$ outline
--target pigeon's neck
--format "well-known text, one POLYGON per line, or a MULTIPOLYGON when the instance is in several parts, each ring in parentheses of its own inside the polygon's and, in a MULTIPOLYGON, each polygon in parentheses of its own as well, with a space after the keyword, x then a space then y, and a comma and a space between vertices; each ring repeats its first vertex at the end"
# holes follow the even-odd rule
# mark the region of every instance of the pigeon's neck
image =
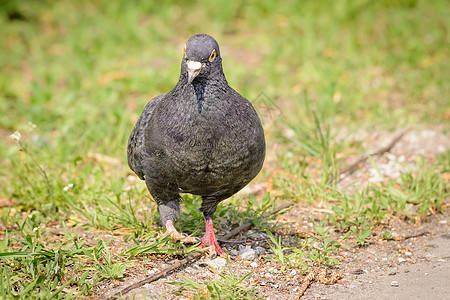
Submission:
POLYGON ((195 81, 191 84, 193 85, 196 96, 197 101, 197 105, 198 113, 201 113, 203 108, 204 94, 206 86, 206 81, 195 81))
MULTIPOLYGON (((202 113, 205 97, 205 91, 209 98, 211 90, 216 91, 211 94, 219 93, 222 89, 220 88, 228 85, 224 75, 222 74, 216 74, 212 78, 208 78, 198 77, 191 83, 193 87, 196 97, 197 105, 197 109, 198 113, 202 113), (210 90, 208 91, 205 90, 210 90)), ((213 96, 219 96, 218 94, 213 96)))

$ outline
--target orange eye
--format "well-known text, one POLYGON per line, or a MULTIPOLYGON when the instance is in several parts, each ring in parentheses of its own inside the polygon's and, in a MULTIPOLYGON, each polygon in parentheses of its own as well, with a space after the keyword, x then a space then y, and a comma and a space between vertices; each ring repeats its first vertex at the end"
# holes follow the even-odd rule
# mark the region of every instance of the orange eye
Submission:
POLYGON ((217 51, 213 50, 209 58, 209 62, 215 61, 214 60, 216 56, 216 52, 217 51))
POLYGON ((183 50, 184 54, 186 54, 186 47, 184 47, 183 50))

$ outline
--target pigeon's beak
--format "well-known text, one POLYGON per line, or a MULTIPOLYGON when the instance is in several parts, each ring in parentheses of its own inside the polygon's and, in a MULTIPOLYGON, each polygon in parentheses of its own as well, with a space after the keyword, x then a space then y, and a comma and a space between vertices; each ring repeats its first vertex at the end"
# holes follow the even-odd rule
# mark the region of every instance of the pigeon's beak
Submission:
POLYGON ((190 84, 195 78, 199 73, 201 69, 203 66, 200 62, 194 61, 190 61, 187 63, 188 75, 188 84, 190 84))

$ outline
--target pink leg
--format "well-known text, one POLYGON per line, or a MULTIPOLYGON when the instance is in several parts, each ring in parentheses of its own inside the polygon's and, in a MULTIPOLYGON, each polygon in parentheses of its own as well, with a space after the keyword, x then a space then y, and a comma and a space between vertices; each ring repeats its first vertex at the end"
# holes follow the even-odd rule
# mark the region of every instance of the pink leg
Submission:
POLYGON ((206 232, 199 247, 202 248, 206 247, 210 247, 209 251, 211 256, 215 256, 218 254, 221 256, 227 256, 226 252, 223 251, 219 245, 215 236, 214 231, 212 220, 211 218, 205 221, 206 225, 206 232))
POLYGON ((173 240, 178 240, 182 242, 189 243, 197 243, 198 241, 195 237, 187 236, 178 232, 173 225, 173 223, 171 220, 167 220, 165 226, 166 226, 166 230, 163 234, 158 234, 157 238, 160 238, 169 235, 171 236, 173 240))

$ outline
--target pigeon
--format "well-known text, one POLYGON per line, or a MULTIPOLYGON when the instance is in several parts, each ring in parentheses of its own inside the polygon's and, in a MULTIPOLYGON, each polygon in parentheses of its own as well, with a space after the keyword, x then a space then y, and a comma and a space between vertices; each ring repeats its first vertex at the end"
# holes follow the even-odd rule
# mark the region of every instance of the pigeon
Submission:
POLYGON ((201 196, 202 201, 200 210, 203 214, 206 226, 206 231, 199 248, 209 247, 210 256, 227 256, 219 245, 215 236, 212 219, 219 203, 235 194, 250 182, 262 169, 266 151, 264 132, 259 116, 250 102, 229 86, 222 69, 222 60, 218 43, 212 36, 205 34, 197 34, 188 39, 184 49, 179 80, 173 89, 167 93, 155 97, 147 104, 134 127, 129 138, 127 150, 128 164, 140 179, 144 180, 151 195, 157 204, 161 223, 167 229, 157 237, 170 235, 173 239, 194 244, 197 240, 193 237, 179 233, 173 226, 179 215, 181 198, 180 193, 188 193, 201 196))

